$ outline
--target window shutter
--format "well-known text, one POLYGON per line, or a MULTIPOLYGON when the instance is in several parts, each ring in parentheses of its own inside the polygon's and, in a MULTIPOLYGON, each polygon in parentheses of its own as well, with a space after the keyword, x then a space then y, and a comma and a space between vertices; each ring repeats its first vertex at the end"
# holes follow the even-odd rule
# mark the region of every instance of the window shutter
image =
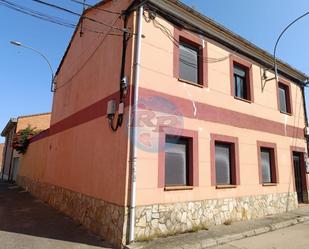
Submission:
POLYGON ((186 185, 188 184, 187 179, 187 156, 186 154, 187 150, 187 146, 184 144, 182 144, 166 143, 165 154, 165 185, 167 186, 180 185, 186 185))

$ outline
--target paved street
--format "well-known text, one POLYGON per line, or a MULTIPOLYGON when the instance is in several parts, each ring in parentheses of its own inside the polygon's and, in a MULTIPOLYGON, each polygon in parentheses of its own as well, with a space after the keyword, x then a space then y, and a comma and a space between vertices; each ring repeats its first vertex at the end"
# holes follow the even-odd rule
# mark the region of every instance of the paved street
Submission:
POLYGON ((261 235, 253 237, 232 242, 222 246, 211 248, 214 249, 309 249, 309 222, 305 222, 305 223, 268 233, 261 235))
POLYGON ((0 181, 0 249, 83 249, 112 248, 95 236, 86 231, 83 227, 76 224, 69 218, 59 213, 55 210, 42 202, 30 196, 31 195, 20 188, 0 181))

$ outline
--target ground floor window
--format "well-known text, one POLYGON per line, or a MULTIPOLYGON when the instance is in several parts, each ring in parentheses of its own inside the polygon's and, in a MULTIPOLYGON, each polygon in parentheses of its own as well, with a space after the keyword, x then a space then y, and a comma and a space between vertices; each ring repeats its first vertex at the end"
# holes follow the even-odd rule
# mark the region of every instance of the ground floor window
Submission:
POLYGON ((174 190, 191 189, 199 184, 199 178, 198 137, 198 132, 190 130, 183 129, 176 132, 172 130, 168 130, 164 127, 160 127, 159 132, 158 173, 158 187, 163 188, 167 191, 174 190))
POLYGON ((232 144, 219 142, 215 142, 215 155, 216 175, 216 181, 217 185, 225 185, 232 184, 231 170, 232 164, 232 158, 231 154, 232 150, 231 151, 232 144))
POLYGON ((239 184, 239 168, 238 145, 238 138, 234 137, 212 134, 211 135, 211 175, 212 185, 219 187, 227 186, 234 187, 239 184))
POLYGON ((262 142, 258 142, 258 158, 260 183, 263 184, 276 184, 278 181, 277 175, 278 176, 276 152, 276 145, 272 143, 262 142))
POLYGON ((263 183, 269 183, 273 182, 272 177, 272 167, 274 159, 273 160, 272 153, 273 155, 272 149, 268 148, 261 148, 261 157, 262 171, 262 175, 263 183))
POLYGON ((180 137, 174 136, 166 136, 165 151, 165 186, 189 186, 189 158, 190 154, 189 145, 189 138, 180 137))

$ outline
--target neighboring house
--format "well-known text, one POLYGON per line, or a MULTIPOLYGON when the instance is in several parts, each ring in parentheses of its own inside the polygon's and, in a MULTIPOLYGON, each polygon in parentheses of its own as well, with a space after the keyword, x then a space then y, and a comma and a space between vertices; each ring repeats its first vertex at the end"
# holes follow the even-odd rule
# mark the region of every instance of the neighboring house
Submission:
POLYGON ((3 149, 3 160, 2 158, 3 165, 1 171, 1 178, 5 180, 15 181, 18 173, 19 167, 19 161, 21 156, 17 151, 13 149, 12 145, 15 135, 20 131, 28 127, 29 126, 38 130, 45 130, 49 128, 50 124, 50 113, 41 113, 43 114, 38 114, 25 116, 21 116, 17 118, 11 118, 1 133, 1 137, 5 137, 5 145, 3 149))
POLYGON ((187 6, 175 0, 121 1, 106 1, 86 10, 74 34, 56 75, 57 86, 54 96, 50 128, 33 139, 21 162, 18 183, 40 198, 70 216, 118 247, 133 240, 140 240, 204 228, 211 224, 221 224, 230 220, 246 220, 294 209, 301 203, 308 200, 308 180, 304 163, 307 147, 304 130, 307 125, 304 100, 304 89, 307 76, 284 62, 278 61, 279 82, 274 79, 273 59, 271 55, 187 6), (123 28, 131 32, 123 39, 121 35, 123 28), (123 13, 122 19, 115 13, 123 13))
POLYGON ((2 172, 3 158, 4 147, 4 143, 3 143, 1 144, 0 145, 0 172, 2 172))

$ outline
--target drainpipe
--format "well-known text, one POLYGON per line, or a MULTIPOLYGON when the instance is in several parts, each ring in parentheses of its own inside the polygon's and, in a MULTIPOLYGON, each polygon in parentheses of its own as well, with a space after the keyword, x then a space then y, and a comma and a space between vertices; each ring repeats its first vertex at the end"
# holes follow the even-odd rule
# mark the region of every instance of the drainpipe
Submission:
POLYGON ((4 177, 4 174, 6 161, 8 146, 8 137, 6 137, 5 140, 5 151, 3 156, 2 165, 2 174, 1 178, 3 181, 4 177))
MULTIPOLYGON (((306 106, 305 88, 306 87, 307 87, 306 81, 305 84, 302 86, 300 86, 302 95, 302 99, 304 107, 304 114, 305 120, 306 130, 308 126, 309 126, 308 117, 306 106)), ((309 152, 309 138, 307 134, 305 134, 306 138, 307 150, 307 156, 309 152)))
POLYGON ((130 141, 130 159, 131 181, 130 206, 129 227, 129 243, 134 242, 135 222, 135 217, 136 195, 136 172, 137 150, 136 146, 137 140, 137 112, 138 108, 139 88, 140 73, 141 53, 142 26, 143 6, 141 5, 138 10, 137 14, 136 27, 136 39, 134 51, 133 77, 133 89, 131 118, 130 141))
MULTIPOLYGON (((10 165, 8 178, 8 182, 12 182, 12 169, 13 171, 12 167, 13 159, 15 149, 13 148, 12 147, 12 151, 10 159, 10 165)), ((17 124, 14 129, 14 133, 10 135, 11 139, 10 138, 11 142, 11 146, 13 143, 14 135, 16 134, 17 128, 17 124)))

